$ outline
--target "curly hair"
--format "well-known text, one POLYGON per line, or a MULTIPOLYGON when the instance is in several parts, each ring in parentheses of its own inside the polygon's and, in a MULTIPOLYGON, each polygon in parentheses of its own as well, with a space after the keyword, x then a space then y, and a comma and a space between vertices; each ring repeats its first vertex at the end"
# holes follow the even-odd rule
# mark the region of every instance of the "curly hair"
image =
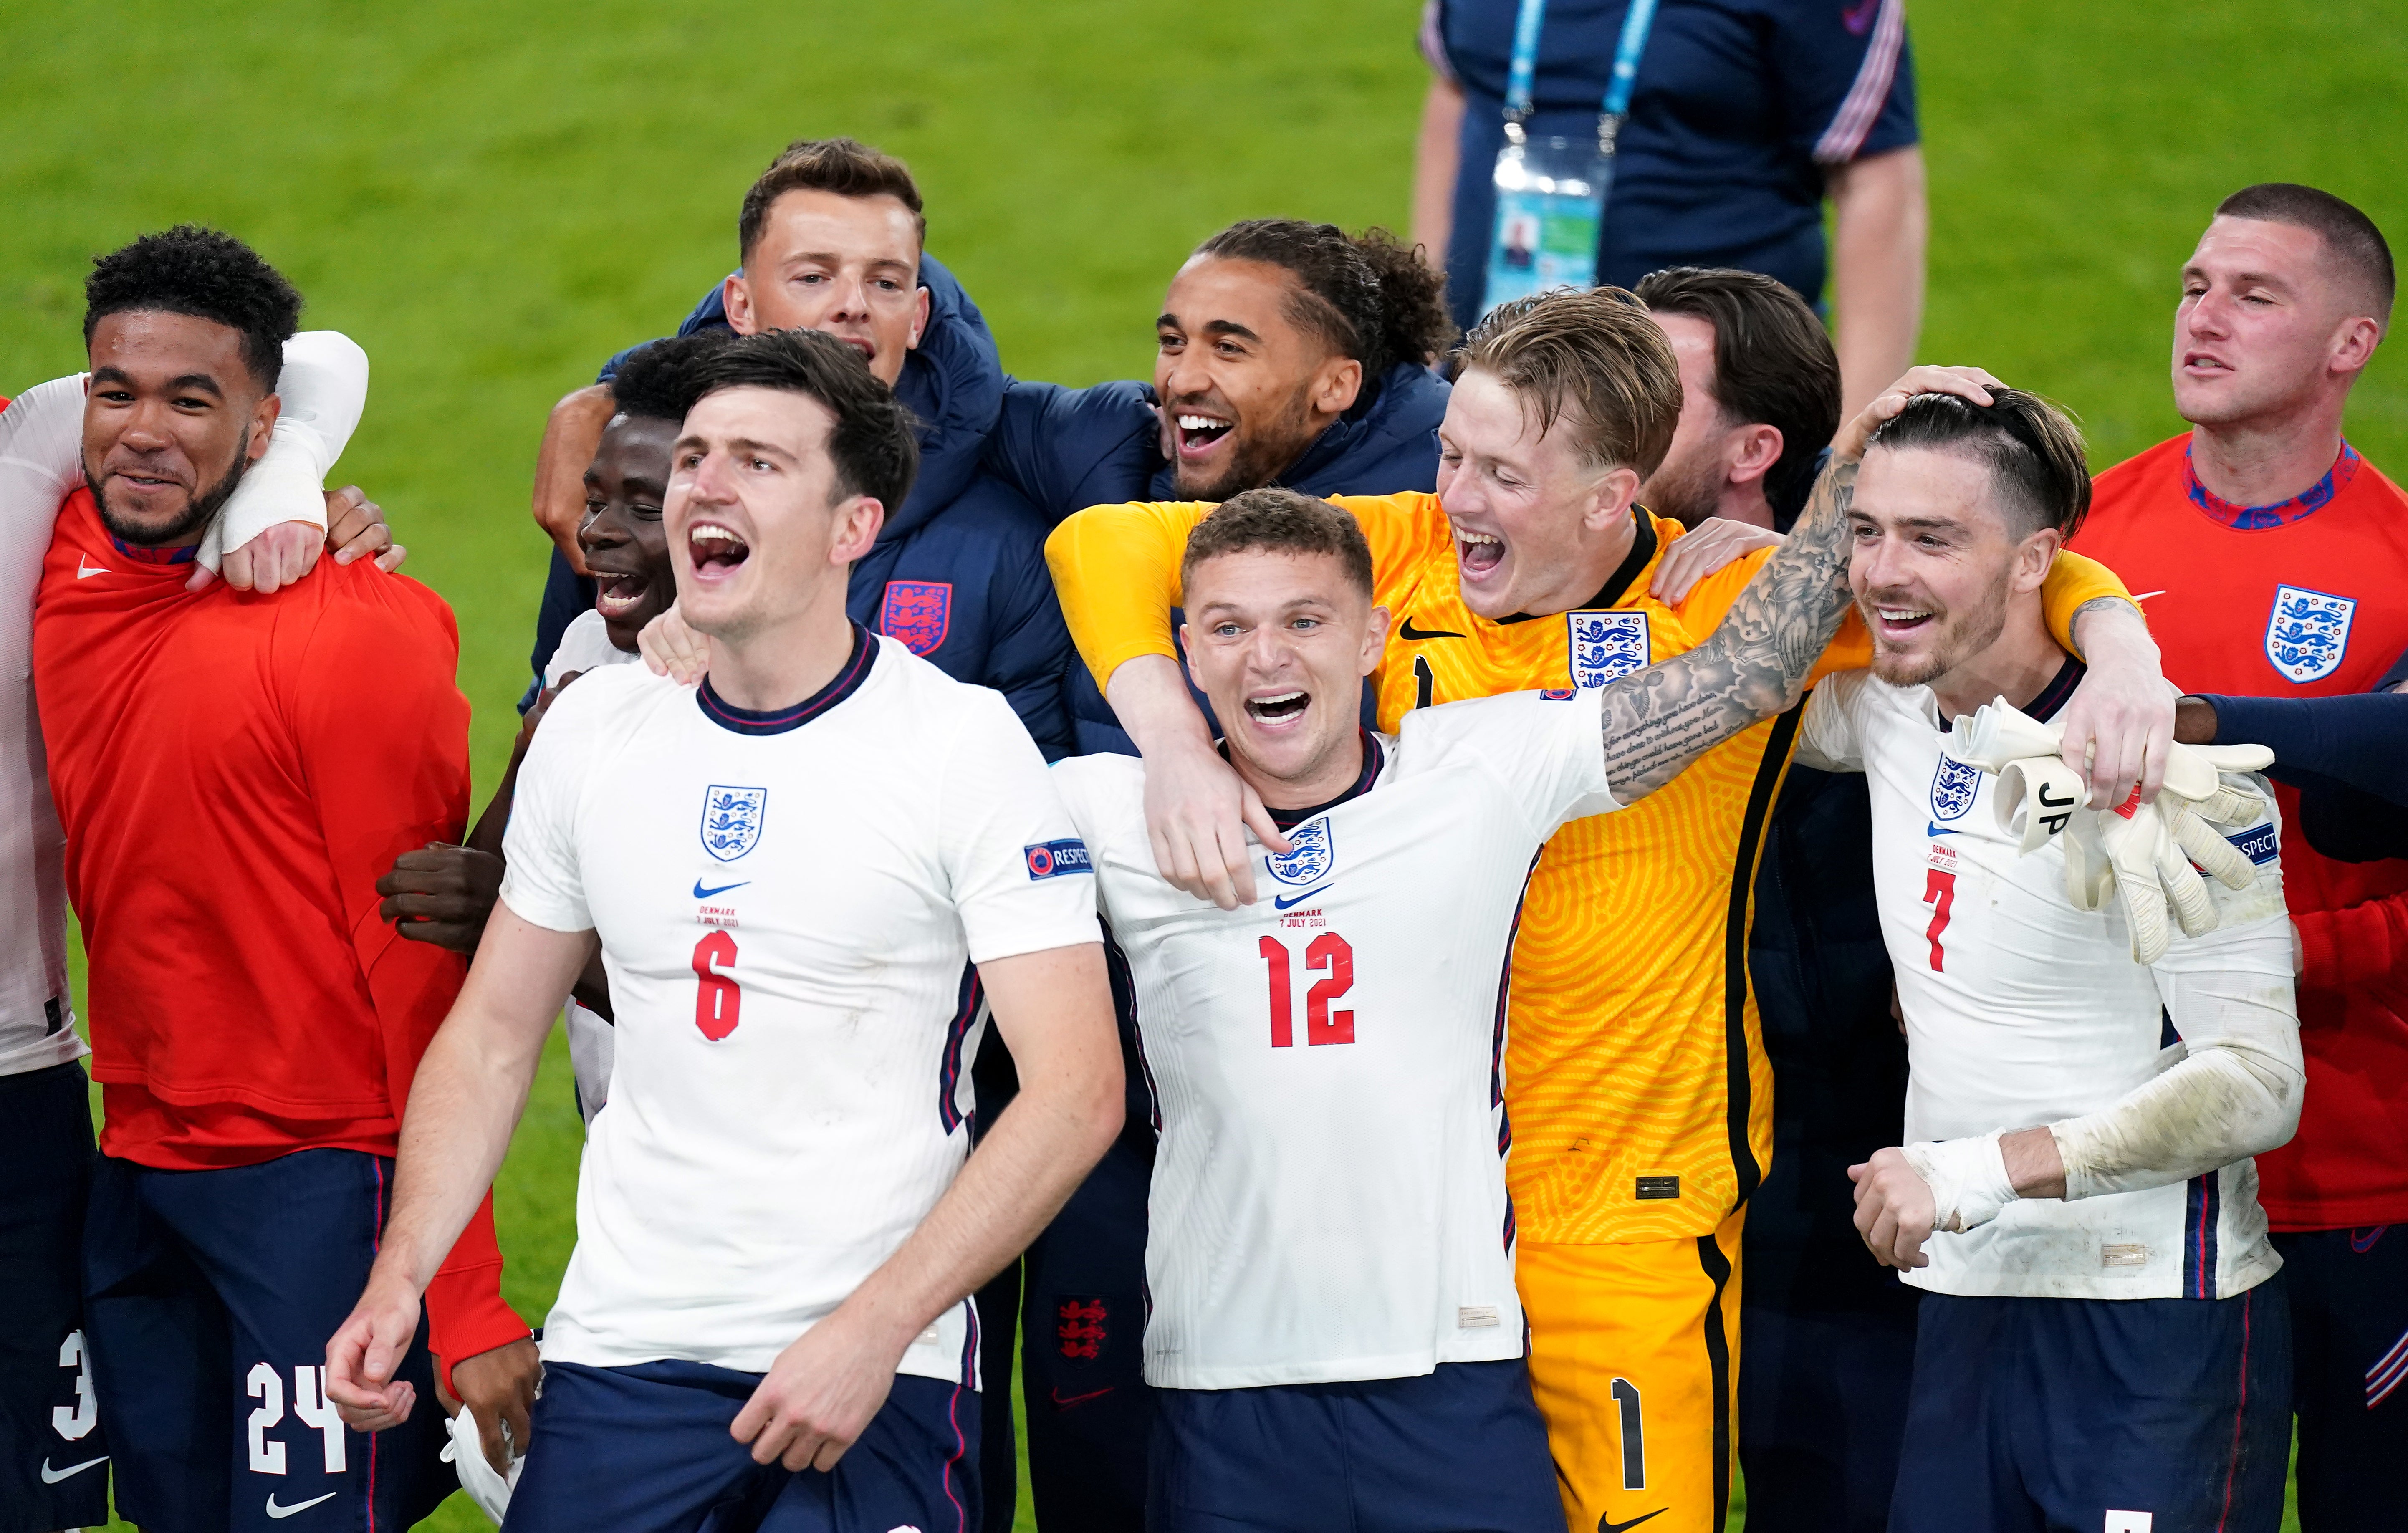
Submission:
POLYGON ((1451 344, 1456 334, 1444 302, 1443 277, 1386 230, 1374 227, 1352 237, 1333 224, 1266 218, 1234 223, 1197 246, 1195 255, 1259 262, 1287 269, 1297 279, 1299 291, 1289 301, 1290 319, 1324 337, 1338 353, 1361 361, 1368 385, 1400 363, 1429 364, 1451 344))
POLYGON ((609 381, 616 413, 640 418, 681 422, 701 392, 695 374, 698 364, 731 343, 736 337, 726 330, 710 330, 657 340, 637 348, 625 357, 609 381))
POLYGON ((164 232, 146 235, 116 251, 98 257, 85 285, 87 307, 83 329, 87 348, 100 321, 114 313, 140 310, 174 312, 211 321, 240 332, 244 362, 264 391, 273 392, 281 370, 283 344, 296 330, 303 299, 291 283, 241 239, 196 224, 180 224, 164 232))

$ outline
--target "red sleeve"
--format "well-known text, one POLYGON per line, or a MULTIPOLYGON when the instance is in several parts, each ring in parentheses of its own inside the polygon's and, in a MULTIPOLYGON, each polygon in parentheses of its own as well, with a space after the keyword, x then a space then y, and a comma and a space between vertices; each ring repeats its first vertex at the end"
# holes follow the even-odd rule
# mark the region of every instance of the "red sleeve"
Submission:
POLYGON ((2379 896, 2335 910, 2294 910, 2292 918, 2300 932, 2303 959, 2302 988, 2343 993, 2393 981, 2398 975, 2408 974, 2408 892, 2379 896))
MULTIPOLYGON (((366 564, 343 569, 322 565, 316 577, 350 582, 352 590, 332 592, 294 672, 294 731, 359 967, 381 1029, 387 1085, 395 1107, 406 1106, 416 1066, 455 999, 466 971, 464 958, 431 945, 406 941, 379 914, 374 884, 401 852, 436 841, 457 842, 464 832, 469 801, 468 705, 455 685, 458 629, 447 607, 413 580, 375 572, 366 564)), ((450 1387, 450 1364, 528 1336, 528 1327, 499 1296, 501 1267, 488 1192, 426 1292, 430 1337, 450 1387)))

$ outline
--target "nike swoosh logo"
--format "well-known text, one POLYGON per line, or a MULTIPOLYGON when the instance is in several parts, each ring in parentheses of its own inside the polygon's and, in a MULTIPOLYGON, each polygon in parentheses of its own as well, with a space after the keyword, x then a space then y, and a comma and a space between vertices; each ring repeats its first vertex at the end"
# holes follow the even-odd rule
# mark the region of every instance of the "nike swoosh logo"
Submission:
POLYGON ((1663 1513, 1668 1508, 1661 1508, 1627 1522, 1612 1524, 1601 1515, 1598 1525, 1598 1533, 1624 1533, 1663 1513))
POLYGON ((328 1492, 312 1499, 288 1506, 280 1505, 272 1492, 265 1503, 266 1514, 272 1519, 280 1519, 291 1516, 335 1497, 340 1492, 328 1492))
POLYGON ((2149 599, 2155 596, 2167 594, 2167 590, 2162 589, 2144 593, 2135 594, 2131 599, 2136 603, 2149 599))
POLYGON ((1942 827, 1935 822, 1928 824, 1928 836, 1936 837, 1956 834, 1956 830, 1942 827))
POLYGON ((1402 621, 1399 632, 1402 639, 1408 642, 1417 642, 1440 638, 1465 638, 1464 634, 1453 631, 1416 629, 1409 615, 1402 621))
POLYGON ((1112 1393, 1113 1385, 1068 1397, 1063 1396, 1057 1385, 1052 1390, 1053 1403, 1056 1408, 1066 1408, 1112 1393))
POLYGON ((1294 896, 1275 896, 1274 905, 1277 910, 1285 910, 1326 891, 1330 885, 1325 884, 1294 896))
POLYGON ((750 881, 743 881, 724 885, 706 889, 698 878, 694 885, 693 895, 697 899, 706 899, 737 888, 747 886, 750 881))
POLYGON ((40 1469, 40 1478, 45 1484, 55 1484, 108 1460, 108 1455, 102 1456, 62 1469, 54 1469, 46 1457, 40 1469))
POLYGON ((79 566, 76 576, 79 580, 100 574, 114 573, 107 567, 90 566, 86 556, 79 554, 79 566))

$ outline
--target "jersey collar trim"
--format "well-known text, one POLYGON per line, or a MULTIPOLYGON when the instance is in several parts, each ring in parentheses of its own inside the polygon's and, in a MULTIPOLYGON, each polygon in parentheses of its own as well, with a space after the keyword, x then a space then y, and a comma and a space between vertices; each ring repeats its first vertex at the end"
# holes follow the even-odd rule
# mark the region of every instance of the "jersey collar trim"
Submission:
POLYGON ((767 736, 789 732, 829 711, 859 690, 871 671, 877 650, 867 629, 857 622, 851 624, 853 637, 853 650, 834 679, 813 695, 788 708, 770 710, 753 710, 738 708, 716 695, 707 675, 697 690, 697 703, 705 716, 719 726, 741 735, 767 736))
POLYGON ((2202 513, 2226 527, 2240 531, 2263 530, 2300 521, 2326 507, 2352 482, 2361 458, 2344 440, 2335 463, 2314 486, 2286 501, 2265 506, 2243 506, 2228 501, 2205 487, 2196 475, 2190 445, 2186 443, 2184 455, 2184 484, 2189 499, 2202 513))
MULTIPOLYGON (((1656 555, 1660 540, 1655 529, 1653 515, 1636 505, 1630 511, 1635 526, 1635 538, 1627 555, 1597 595, 1572 610, 1594 610, 1612 608, 1626 595, 1633 583, 1656 555)), ((1563 615, 1559 613, 1540 614, 1517 613, 1496 620, 1501 626, 1563 615)))
POLYGON ((130 545, 111 534, 110 540, 118 553, 136 562, 164 566, 175 566, 192 563, 197 558, 198 545, 166 548, 130 545))
MULTIPOLYGON (((1361 732, 1364 749, 1363 769, 1354 782, 1338 795, 1319 805, 1300 809, 1268 809, 1274 825, 1283 831, 1291 829, 1369 791, 1384 767, 1384 751, 1379 737, 1367 729, 1361 732)), ((1226 742, 1221 749, 1226 759, 1226 742)))
POLYGON ((2086 673, 2086 665, 2070 653, 2057 673, 2022 710, 2037 722, 2048 722, 2066 705, 2086 673))

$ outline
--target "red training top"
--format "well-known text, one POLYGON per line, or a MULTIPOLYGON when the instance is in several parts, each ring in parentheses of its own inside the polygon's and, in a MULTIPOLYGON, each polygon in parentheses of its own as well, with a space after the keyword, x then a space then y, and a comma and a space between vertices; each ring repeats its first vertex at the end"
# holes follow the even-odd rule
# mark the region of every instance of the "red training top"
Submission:
MULTIPOLYGON (((89 489, 64 504, 43 572, 35 615, 34 678, 65 850, 65 884, 87 940, 93 1075, 104 1085, 103 1153, 157 1169, 203 1169, 255 1164, 305 1149, 338 1148, 392 1157, 414 1069, 466 977, 462 957, 405 939, 379 917, 374 882, 402 852, 460 838, 468 805, 468 705, 455 686, 458 632, 449 607, 424 586, 361 561, 342 567, 325 559, 301 582, 267 597, 216 583, 196 595, 183 590, 192 565, 117 544, 101 523, 89 489)), ((528 1335, 497 1291, 501 1265, 487 1196, 426 1294, 433 1346, 448 1364, 528 1335)))
MULTIPOLYGON (((2143 601, 2172 681, 2188 693, 2315 697, 2370 691, 2408 647, 2408 494, 2346 445, 2323 480, 2282 506, 2243 508, 2220 500, 2194 477, 2185 433, 2097 477, 2092 512, 2071 546, 2112 567, 2143 601)), ((2408 1222, 2408 860, 2345 865, 2322 857, 2294 834, 2282 846, 2286 896, 2305 953, 2298 997, 2308 1081, 2300 1128, 2291 1144, 2258 1158, 2262 1202, 2274 1230, 2317 1230, 2408 1222)), ((2286 824, 2297 825, 2298 794, 2276 785, 2286 824)))

